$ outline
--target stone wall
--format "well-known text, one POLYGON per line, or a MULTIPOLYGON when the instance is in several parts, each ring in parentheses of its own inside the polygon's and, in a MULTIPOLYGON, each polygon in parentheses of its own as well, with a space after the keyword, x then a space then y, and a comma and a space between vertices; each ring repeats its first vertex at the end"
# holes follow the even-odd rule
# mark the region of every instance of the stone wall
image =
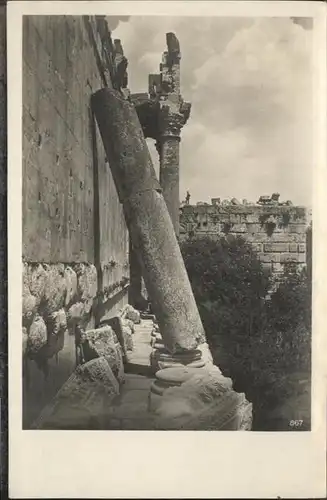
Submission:
POLYGON ((300 268, 306 265, 306 237, 308 225, 308 214, 305 207, 281 205, 248 205, 236 204, 224 205, 215 204, 211 205, 186 205, 180 208, 180 239, 198 236, 207 236, 214 237, 226 235, 239 236, 251 243, 259 258, 264 265, 277 275, 281 273, 286 262, 294 262, 300 268))
POLYGON ((90 109, 90 95, 103 86, 116 86, 115 50, 104 18, 83 16, 24 16, 23 25, 23 259, 24 264, 23 295, 23 308, 24 424, 28 425, 55 394, 79 362, 77 349, 80 333, 99 324, 101 320, 113 316, 126 304, 129 279, 128 235, 122 209, 105 155, 98 129, 90 109))

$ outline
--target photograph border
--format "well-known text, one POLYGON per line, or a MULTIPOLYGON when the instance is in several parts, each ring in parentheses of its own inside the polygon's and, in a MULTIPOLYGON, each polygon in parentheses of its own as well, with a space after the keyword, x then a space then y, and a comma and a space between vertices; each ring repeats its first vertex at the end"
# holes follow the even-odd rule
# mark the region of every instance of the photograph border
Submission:
POLYGON ((8 334, 9 364, 9 394, 10 398, 9 419, 9 490, 10 498, 65 498, 168 498, 184 497, 201 498, 207 496, 211 498, 278 497, 289 498, 324 497, 326 490, 326 371, 325 363, 326 341, 324 326, 326 322, 327 296, 324 290, 325 276, 326 234, 324 210, 326 191, 326 16, 325 5, 320 2, 196 2, 122 2, 41 2, 11 2, 7 7, 8 37, 8 148, 8 275, 9 285, 8 306, 9 324, 12 334, 8 334), (22 79, 21 59, 22 43, 22 15, 47 14, 83 15, 87 14, 126 15, 218 15, 222 16, 253 17, 287 16, 314 17, 314 31, 315 79, 314 106, 317 114, 314 125, 315 151, 315 166, 313 195, 313 331, 312 414, 312 431, 300 433, 240 433, 193 431, 174 432, 162 431, 22 431, 22 415, 21 318, 22 276, 21 254, 22 242, 21 200, 22 184, 21 176, 22 150, 16 145, 22 143, 21 119, 22 79))

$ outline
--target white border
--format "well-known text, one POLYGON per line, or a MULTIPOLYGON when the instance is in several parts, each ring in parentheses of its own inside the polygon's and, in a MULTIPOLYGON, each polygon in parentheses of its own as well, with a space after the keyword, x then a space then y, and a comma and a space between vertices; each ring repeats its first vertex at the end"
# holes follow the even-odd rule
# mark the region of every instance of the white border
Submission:
POLYGON ((324 336, 326 320, 323 316, 327 308, 325 289, 326 234, 324 210, 326 195, 326 28, 325 5, 319 2, 196 2, 114 2, 42 2, 22 1, 8 4, 8 200, 9 361, 9 498, 222 498, 303 498, 324 497, 326 492, 326 390, 325 365, 326 341, 324 336), (315 162, 313 219, 314 223, 314 282, 313 391, 313 430, 309 433, 149 432, 123 431, 100 432, 94 431, 21 431, 22 402, 21 397, 21 298, 22 294, 21 271, 22 226, 21 209, 21 181, 22 53, 22 28, 21 17, 25 14, 72 14, 197 16, 201 15, 238 16, 306 16, 315 18, 314 40, 315 46, 315 162))

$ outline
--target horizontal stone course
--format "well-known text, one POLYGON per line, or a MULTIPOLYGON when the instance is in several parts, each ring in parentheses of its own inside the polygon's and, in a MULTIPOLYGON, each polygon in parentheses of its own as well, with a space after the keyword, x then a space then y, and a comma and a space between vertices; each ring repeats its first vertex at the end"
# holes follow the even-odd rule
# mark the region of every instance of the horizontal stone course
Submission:
POLYGON ((308 214, 306 207, 275 205, 244 205, 240 204, 222 205, 186 205, 180 208, 180 237, 181 241, 189 238, 189 231, 194 236, 215 238, 224 237, 241 237, 251 244, 253 249, 257 254, 263 265, 268 268, 274 273, 281 273, 285 262, 295 262, 300 268, 306 263, 306 246, 308 214))
POLYGON ((264 251, 265 252, 288 252, 289 250, 289 244, 287 243, 266 243, 263 245, 264 251))

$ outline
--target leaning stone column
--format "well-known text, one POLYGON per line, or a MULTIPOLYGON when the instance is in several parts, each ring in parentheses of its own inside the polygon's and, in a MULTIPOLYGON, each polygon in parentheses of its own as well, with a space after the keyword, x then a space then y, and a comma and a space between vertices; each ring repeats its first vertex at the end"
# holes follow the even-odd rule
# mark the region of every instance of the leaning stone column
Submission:
POLYGON ((168 210, 162 194, 161 187, 157 179, 139 120, 134 106, 122 97, 120 93, 108 88, 97 91, 92 97, 92 105, 120 199, 122 203, 133 246, 138 253, 144 279, 159 326, 165 346, 172 353, 195 351, 199 343, 205 342, 205 334, 168 210))

